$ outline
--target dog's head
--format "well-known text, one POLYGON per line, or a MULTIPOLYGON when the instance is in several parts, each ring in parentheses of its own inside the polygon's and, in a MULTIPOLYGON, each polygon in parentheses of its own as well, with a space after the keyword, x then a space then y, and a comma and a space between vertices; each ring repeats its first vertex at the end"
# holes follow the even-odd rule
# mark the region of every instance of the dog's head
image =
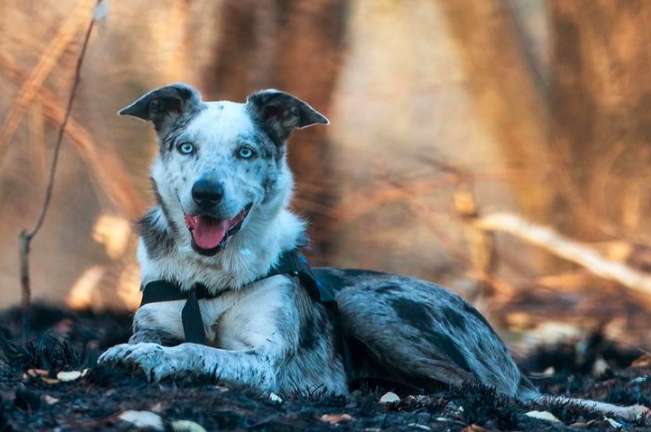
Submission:
POLYGON ((273 217, 287 203, 292 186, 291 174, 286 163, 286 141, 295 128, 302 128, 317 124, 328 124, 328 120, 305 102, 289 94, 276 90, 265 90, 252 94, 244 104, 224 101, 204 102, 194 88, 184 84, 176 84, 151 91, 120 111, 120 115, 134 116, 152 122, 159 137, 160 152, 152 170, 152 178, 159 202, 175 235, 201 255, 212 256, 222 250, 230 238, 240 230, 245 230, 251 219, 267 219, 273 217))

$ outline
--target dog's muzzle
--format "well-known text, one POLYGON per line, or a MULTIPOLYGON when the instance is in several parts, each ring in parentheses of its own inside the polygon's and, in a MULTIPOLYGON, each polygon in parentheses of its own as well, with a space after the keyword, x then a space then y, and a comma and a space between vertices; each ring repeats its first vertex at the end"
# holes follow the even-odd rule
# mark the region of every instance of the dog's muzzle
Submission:
POLYGON ((190 232, 192 239, 192 247, 199 254, 207 256, 212 256, 221 251, 224 247, 228 239, 239 231, 253 204, 249 204, 242 209, 235 217, 228 219, 220 219, 208 214, 201 214, 195 215, 187 214, 184 216, 186 226, 190 232))

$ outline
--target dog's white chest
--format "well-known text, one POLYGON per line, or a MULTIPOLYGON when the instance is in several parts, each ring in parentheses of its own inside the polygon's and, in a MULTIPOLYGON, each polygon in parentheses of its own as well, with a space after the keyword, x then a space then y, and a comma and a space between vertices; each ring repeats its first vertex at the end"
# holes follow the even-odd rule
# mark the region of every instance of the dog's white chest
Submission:
MULTIPOLYGON (((287 298, 290 282, 285 276, 275 276, 238 291, 227 292, 214 299, 203 299, 198 301, 207 338, 210 344, 219 348, 233 350, 254 348, 274 337, 279 310, 287 305, 283 300, 287 298)), ((156 328, 172 334, 183 341, 184 335, 181 315, 185 301, 171 301, 143 305, 136 313, 134 321, 135 327, 156 328)))

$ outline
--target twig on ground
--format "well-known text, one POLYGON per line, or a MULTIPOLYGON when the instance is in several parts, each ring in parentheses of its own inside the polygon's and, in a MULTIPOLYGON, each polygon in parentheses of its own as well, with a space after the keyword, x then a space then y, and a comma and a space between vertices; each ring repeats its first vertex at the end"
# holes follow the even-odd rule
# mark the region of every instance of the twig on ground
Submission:
MULTIPOLYGON (((92 31, 95 23, 95 19, 91 19, 87 29, 81 50, 77 61, 74 78, 67 105, 65 115, 61 124, 55 145, 48 178, 48 182, 42 207, 39 215, 33 228, 29 231, 23 230, 20 235, 20 276, 22 297, 21 300, 21 305, 23 313, 24 337, 27 342, 29 337, 30 327, 31 290, 29 268, 29 258, 31 242, 43 225, 49 206, 51 199, 53 190, 57 164, 64 132, 69 119, 80 81, 81 68, 83 63, 92 31)), ((99 3, 103 0, 98 0, 98 5, 99 3)))

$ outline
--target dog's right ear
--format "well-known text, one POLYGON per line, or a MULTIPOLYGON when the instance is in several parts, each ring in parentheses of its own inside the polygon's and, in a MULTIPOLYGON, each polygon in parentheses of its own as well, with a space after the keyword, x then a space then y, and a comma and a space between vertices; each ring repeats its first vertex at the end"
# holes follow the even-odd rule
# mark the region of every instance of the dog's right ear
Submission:
POLYGON ((174 84, 169 86, 164 87, 151 91, 138 99, 130 105, 119 111, 118 114, 132 116, 152 122, 157 132, 161 133, 165 129, 172 119, 180 115, 191 114, 200 110, 202 105, 201 97, 198 91, 192 87, 186 84, 174 84))

